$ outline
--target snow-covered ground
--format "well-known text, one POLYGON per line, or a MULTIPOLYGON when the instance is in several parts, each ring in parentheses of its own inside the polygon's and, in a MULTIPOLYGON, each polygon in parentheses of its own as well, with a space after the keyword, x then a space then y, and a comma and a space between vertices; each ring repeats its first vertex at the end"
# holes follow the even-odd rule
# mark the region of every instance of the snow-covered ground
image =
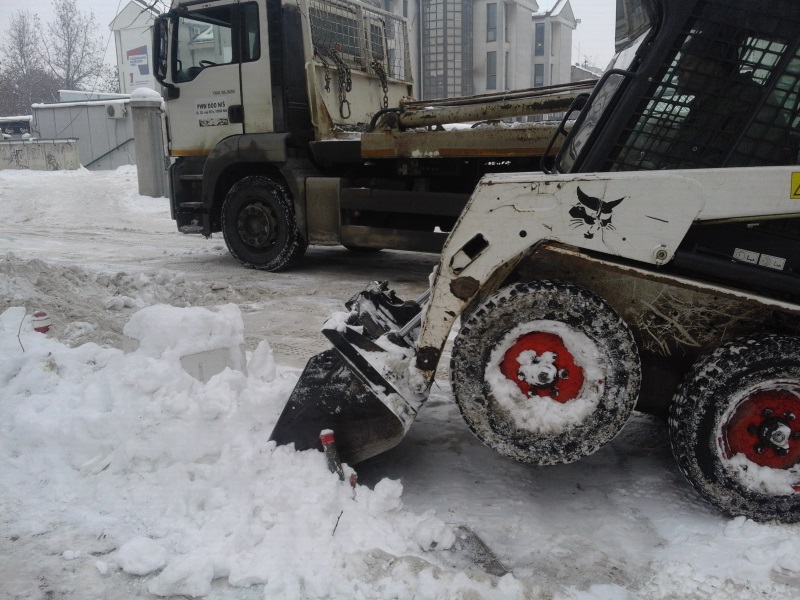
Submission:
POLYGON ((323 454, 275 447, 267 439, 306 359, 326 346, 318 331, 327 316, 373 279, 390 279, 401 296, 413 298, 423 290, 435 257, 409 253, 352 254, 341 248, 312 248, 301 266, 290 273, 272 274, 244 270, 229 257, 221 240, 179 235, 173 227, 166 200, 138 196, 135 169, 125 168, 112 172, 0 172, 0 574, 0 598, 103 599, 202 596, 210 598, 364 598, 755 599, 800 597, 800 525, 759 524, 718 514, 693 492, 671 459, 664 422, 636 414, 617 439, 587 459, 568 466, 534 468, 502 458, 478 442, 463 423, 450 393, 445 360, 430 400, 405 440, 395 449, 358 466, 355 489, 328 471, 323 454), (238 348, 244 343, 248 362, 201 382, 184 371, 179 356, 215 347, 238 348), (462 526, 478 534, 510 574, 500 577, 485 565, 462 526), (32 311, 46 310, 54 324, 47 335, 32 330, 32 311), (135 350, 123 352, 123 336, 136 340, 135 350))

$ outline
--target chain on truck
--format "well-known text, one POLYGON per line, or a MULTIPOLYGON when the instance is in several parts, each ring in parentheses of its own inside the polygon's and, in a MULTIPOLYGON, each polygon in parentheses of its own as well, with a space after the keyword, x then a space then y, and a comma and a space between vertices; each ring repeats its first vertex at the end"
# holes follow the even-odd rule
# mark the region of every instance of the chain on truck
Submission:
POLYGON ((577 95, 593 87, 591 82, 427 102, 412 101, 411 65, 406 19, 352 0, 219 0, 213 1, 175 0, 169 12, 157 18, 154 29, 155 76, 164 89, 170 172, 171 212, 180 232, 210 235, 221 231, 231 254, 245 266, 272 271, 285 268, 300 259, 308 245, 341 245, 354 250, 386 248, 438 252, 480 178, 487 173, 526 171, 537 168, 554 126, 526 121, 529 116, 565 111, 577 95))

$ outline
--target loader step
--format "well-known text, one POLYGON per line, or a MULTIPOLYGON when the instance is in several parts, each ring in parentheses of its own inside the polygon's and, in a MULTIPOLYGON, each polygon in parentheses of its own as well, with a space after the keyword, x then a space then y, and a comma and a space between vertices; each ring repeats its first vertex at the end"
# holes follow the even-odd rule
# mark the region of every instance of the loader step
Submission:
POLYGON ((203 208, 203 202, 182 202, 179 204, 179 208, 189 210, 193 210, 198 211, 203 208))

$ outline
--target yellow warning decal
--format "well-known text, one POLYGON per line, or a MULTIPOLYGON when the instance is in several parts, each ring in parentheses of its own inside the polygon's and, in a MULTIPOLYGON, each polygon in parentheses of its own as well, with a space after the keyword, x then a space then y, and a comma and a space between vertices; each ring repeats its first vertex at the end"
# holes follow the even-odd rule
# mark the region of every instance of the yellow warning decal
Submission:
POLYGON ((800 172, 793 172, 792 175, 791 192, 790 199, 800 199, 800 172))

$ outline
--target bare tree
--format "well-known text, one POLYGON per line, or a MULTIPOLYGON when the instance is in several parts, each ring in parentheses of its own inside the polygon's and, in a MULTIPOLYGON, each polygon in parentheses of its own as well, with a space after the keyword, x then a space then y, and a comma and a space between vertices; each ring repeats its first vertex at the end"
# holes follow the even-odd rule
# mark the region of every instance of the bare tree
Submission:
POLYGON ((25 11, 19 11, 12 15, 9 27, 6 32, 5 42, 0 49, 0 114, 8 115, 19 114, 28 114, 33 103, 53 101, 57 96, 58 84, 48 72, 42 59, 42 41, 39 33, 41 29, 38 17, 25 11))
POLYGON ((98 26, 93 13, 79 12, 75 0, 53 0, 54 21, 47 25, 48 31, 45 60, 47 67, 63 89, 81 89, 92 85, 102 71, 104 50, 102 40, 97 36, 98 26))
POLYGON ((117 65, 111 65, 105 64, 97 77, 94 91, 108 93, 120 93, 119 69, 117 65))
POLYGON ((37 16, 24 11, 19 11, 13 15, 7 33, 7 41, 3 48, 4 60, 4 67, 17 73, 21 79, 32 76, 36 70, 40 70, 43 66, 41 55, 41 41, 39 33, 41 27, 37 16))

